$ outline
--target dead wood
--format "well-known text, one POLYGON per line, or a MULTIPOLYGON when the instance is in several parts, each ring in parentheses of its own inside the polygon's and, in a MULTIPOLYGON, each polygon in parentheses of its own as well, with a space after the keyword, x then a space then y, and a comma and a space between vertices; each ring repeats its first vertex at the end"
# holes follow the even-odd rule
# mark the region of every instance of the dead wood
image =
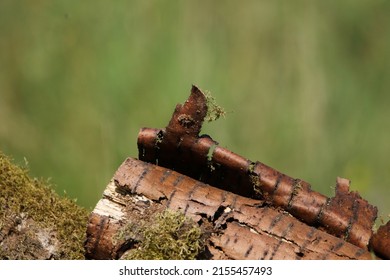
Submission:
POLYGON ((389 227, 383 227, 373 236, 372 228, 377 216, 377 208, 366 201, 356 192, 350 192, 350 180, 337 177, 334 197, 328 197, 312 190, 310 184, 300 179, 292 178, 258 161, 254 162, 230 151, 222 147, 208 135, 199 135, 203 122, 208 110, 206 97, 199 88, 193 85, 189 99, 182 105, 178 104, 167 127, 163 129, 142 128, 138 136, 139 161, 130 158, 120 167, 91 216, 88 232, 87 253, 90 258, 118 258, 128 249, 134 247, 137 242, 136 237, 126 241, 116 242, 111 241, 127 222, 136 223, 139 219, 144 220, 152 214, 166 208, 178 210, 191 217, 208 232, 207 245, 208 258, 220 259, 301 259, 370 258, 368 251, 372 249, 378 256, 389 258, 389 227))
POLYGON ((310 184, 300 179, 292 178, 260 162, 253 162, 219 146, 217 142, 207 136, 199 136, 200 129, 206 109, 206 97, 194 85, 189 100, 198 99, 187 103, 198 105, 202 104, 196 109, 186 110, 187 106, 178 105, 167 128, 163 129, 141 129, 138 139, 139 159, 172 169, 209 184, 244 196, 254 198, 261 197, 272 205, 281 207, 299 219, 311 225, 321 227, 329 233, 342 238, 366 250, 373 233, 372 228, 377 216, 377 208, 366 201, 356 192, 349 192, 349 180, 338 177, 336 187, 336 196, 329 198, 312 190, 310 184), (182 114, 192 119, 194 126, 188 125, 183 127, 178 120, 182 114))
POLYGON ((277 209, 268 205, 264 200, 248 198, 216 188, 166 168, 134 159, 128 158, 119 168, 104 192, 103 197, 91 214, 88 225, 86 246, 87 258, 98 259, 118 259, 125 255, 127 251, 134 249, 138 241, 136 235, 129 238, 121 238, 120 231, 128 224, 139 225, 154 213, 162 211, 166 208, 181 212, 190 217, 199 224, 205 235, 205 248, 198 258, 215 259, 370 259, 371 255, 368 251, 351 244, 320 230, 303 223, 281 209, 277 209))

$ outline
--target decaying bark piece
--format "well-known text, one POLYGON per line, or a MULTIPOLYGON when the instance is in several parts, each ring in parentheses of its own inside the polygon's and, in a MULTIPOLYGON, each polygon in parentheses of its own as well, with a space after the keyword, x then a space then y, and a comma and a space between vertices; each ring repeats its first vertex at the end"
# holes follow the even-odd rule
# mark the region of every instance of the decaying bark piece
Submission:
POLYGON ((262 198, 276 207, 281 207, 305 223, 322 228, 329 233, 345 240, 362 248, 367 249, 373 233, 372 228, 377 216, 377 208, 366 201, 356 192, 349 192, 349 179, 337 178, 336 195, 330 198, 312 190, 310 184, 300 179, 292 178, 260 162, 253 162, 219 146, 217 142, 207 136, 199 136, 202 122, 207 110, 206 98, 198 88, 193 86, 190 97, 183 106, 178 105, 168 126, 164 129, 153 129, 145 128, 141 129, 138 138, 139 158, 144 161, 166 167, 216 187, 244 196, 252 198, 262 198), (181 122, 182 116, 192 121, 181 122))
POLYGON ((151 214, 167 208, 181 212, 195 221, 203 228, 207 236, 206 249, 202 258, 217 259, 371 259, 371 255, 368 251, 318 229, 310 226, 298 220, 286 212, 268 205, 264 200, 244 197, 206 184, 166 168, 134 159, 128 158, 119 168, 104 192, 103 197, 91 214, 88 225, 86 246, 87 258, 96 259, 118 259, 128 250, 132 249, 137 240, 129 239, 118 239, 118 231, 129 223, 138 224, 143 220, 147 220, 151 214))
POLYGON ((380 226, 378 230, 374 235, 371 241, 372 243, 372 247, 378 255, 379 256, 385 259, 390 259, 390 221, 388 221, 387 224, 380 226))

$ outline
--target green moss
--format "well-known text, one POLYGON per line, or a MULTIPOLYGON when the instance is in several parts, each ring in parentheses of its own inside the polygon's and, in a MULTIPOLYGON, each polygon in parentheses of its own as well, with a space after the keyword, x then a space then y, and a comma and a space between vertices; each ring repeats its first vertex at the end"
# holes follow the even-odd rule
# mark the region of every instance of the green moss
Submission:
POLYGON ((218 105, 217 104, 215 99, 211 94, 209 91, 205 91, 205 95, 207 103, 207 108, 208 108, 205 120, 209 122, 214 121, 220 118, 220 117, 224 117, 226 113, 224 109, 218 105))
POLYGON ((140 240, 136 248, 128 251, 122 258, 126 259, 169 260, 188 260, 195 259, 203 249, 203 242, 202 231, 197 224, 180 212, 166 210, 161 213, 151 217, 150 222, 145 222, 140 225, 138 224, 130 223, 124 227, 122 231, 119 233, 118 238, 124 238, 128 240, 140 240))
MULTIPOLYGON (((84 254, 83 243, 85 239, 86 224, 88 218, 88 214, 87 210, 80 207, 72 200, 65 197, 61 197, 54 192, 49 182, 41 179, 31 178, 26 167, 21 167, 13 164, 11 160, 0 151, 0 233, 5 226, 10 224, 10 221, 17 223, 15 219, 34 221, 38 228, 41 228, 53 235, 59 240, 58 247, 51 257, 57 259, 84 259, 84 254), (9 217, 13 217, 11 221, 9 217)), ((33 245, 22 241, 19 246, 10 251, 0 247, 0 259, 23 259, 31 257, 28 253, 33 245)))

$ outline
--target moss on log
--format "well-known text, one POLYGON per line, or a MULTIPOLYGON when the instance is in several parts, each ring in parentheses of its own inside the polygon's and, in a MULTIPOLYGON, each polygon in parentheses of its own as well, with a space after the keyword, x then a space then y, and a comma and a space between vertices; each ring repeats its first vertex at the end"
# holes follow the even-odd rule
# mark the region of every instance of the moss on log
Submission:
POLYGON ((88 211, 75 204, 73 200, 60 196, 54 192, 47 181, 30 177, 27 169, 16 165, 0 151, 0 259, 84 259, 84 251, 85 229, 88 216, 88 211))

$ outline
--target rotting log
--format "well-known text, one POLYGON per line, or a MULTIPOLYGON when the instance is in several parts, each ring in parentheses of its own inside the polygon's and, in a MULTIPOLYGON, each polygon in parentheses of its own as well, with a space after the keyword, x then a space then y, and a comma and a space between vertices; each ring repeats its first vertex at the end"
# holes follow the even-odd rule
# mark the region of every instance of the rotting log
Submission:
POLYGON ((371 255, 368 251, 302 222, 280 208, 274 208, 261 199, 254 199, 238 195, 231 192, 216 188, 169 169, 128 157, 119 168, 105 190, 102 197, 91 214, 87 228, 86 257, 90 259, 120 259, 127 251, 132 250, 138 241, 133 238, 123 239, 118 238, 118 233, 127 223, 139 224, 141 220, 146 220, 154 213, 169 209, 179 211, 192 218, 202 229, 206 237, 205 248, 201 257, 205 259, 371 259, 371 255))
MULTIPOLYGON (((364 249, 368 249, 373 235, 372 229, 377 216, 377 207, 370 204, 357 193, 349 191, 350 180, 342 178, 337 178, 335 196, 330 198, 311 189, 311 185, 303 180, 292 178, 258 161, 253 162, 222 147, 208 135, 199 135, 204 118, 207 112, 207 101, 205 96, 198 87, 193 85, 189 99, 182 105, 178 104, 167 127, 162 129, 141 128, 138 138, 139 159, 174 170, 211 185, 246 197, 263 199, 275 207, 280 207, 305 223, 322 229, 335 236, 343 239, 364 249)), ((372 249, 376 252, 382 251, 381 255, 389 255, 390 248, 376 248, 377 242, 373 242, 372 249)))

